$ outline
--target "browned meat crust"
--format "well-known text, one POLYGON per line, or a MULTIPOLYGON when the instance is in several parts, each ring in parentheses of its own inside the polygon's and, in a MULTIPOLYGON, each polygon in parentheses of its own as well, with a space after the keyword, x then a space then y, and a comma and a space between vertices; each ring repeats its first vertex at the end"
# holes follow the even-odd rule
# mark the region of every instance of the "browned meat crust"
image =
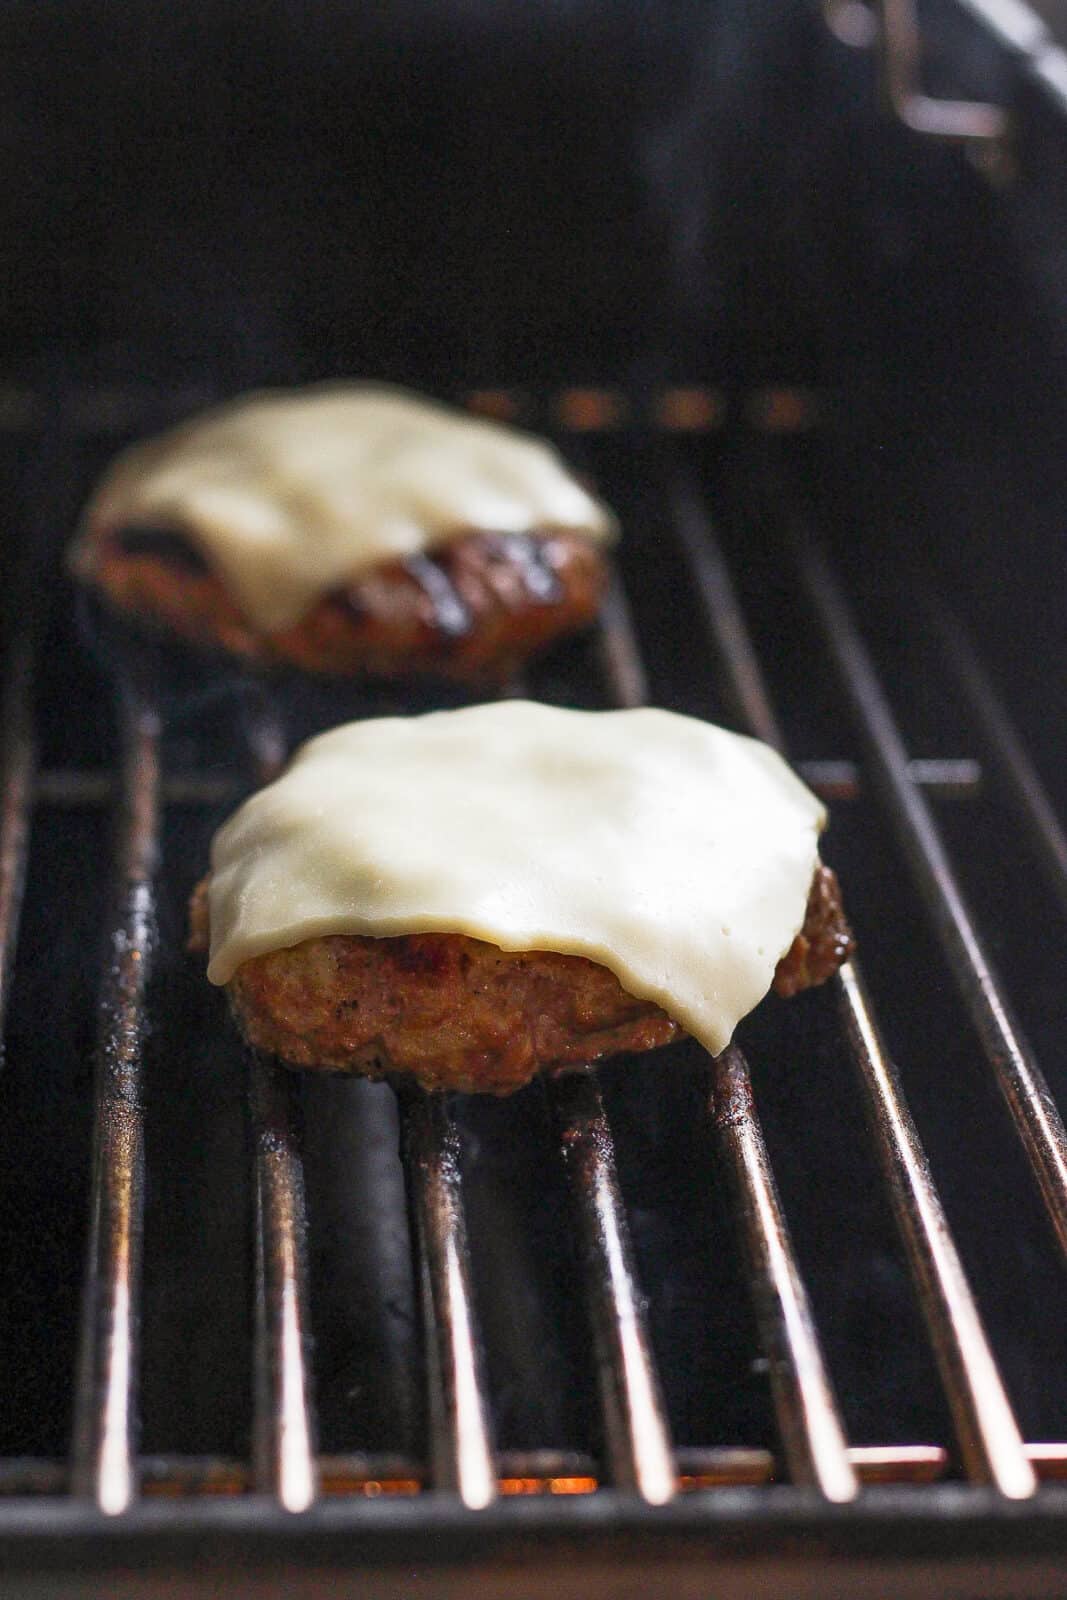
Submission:
POLYGON ((595 1060, 618 1051, 651 1049, 678 1036, 680 1029, 657 1008, 629 997, 608 970, 583 958, 545 953, 512 953, 464 936, 423 934, 381 940, 336 936, 311 940, 293 950, 269 954, 243 964, 229 986, 230 1002, 247 1040, 292 1065, 378 1076, 387 1071, 411 1074, 426 1087, 507 1093, 528 1081, 538 1070, 595 1060))
MULTIPOLYGON (((632 998, 608 969, 581 957, 544 952, 505 952, 488 943, 457 934, 419 934, 381 939, 346 935, 321 937, 247 961, 237 970, 227 989, 241 1031, 252 1045, 295 1067, 379 1076, 387 1072, 411 1074, 427 1087, 508 1094, 541 1071, 590 1062, 616 1053, 646 1051, 681 1037, 683 1030, 655 1005, 632 998)), ((834 872, 820 865, 814 877, 804 927, 777 968, 774 986, 783 995, 826 980, 852 950, 834 872)), ((194 896, 190 908, 191 948, 206 948, 208 934, 205 883, 194 896)))
POLYGON ((816 868, 809 894, 804 923, 790 948, 778 963, 773 983, 774 992, 789 998, 805 988, 817 986, 831 977, 850 956, 854 948, 854 941, 844 914, 839 882, 833 870, 821 863, 816 868))
POLYGON ((526 660, 557 638, 590 624, 597 612, 606 577, 604 557, 592 541, 577 533, 545 531, 533 534, 466 533, 427 555, 381 564, 319 600, 296 626, 276 633, 258 633, 237 607, 220 577, 183 537, 163 530, 119 529, 94 535, 82 552, 79 569, 119 608, 204 648, 219 648, 259 665, 286 663, 316 673, 389 677, 428 674, 474 684, 504 683, 526 660))

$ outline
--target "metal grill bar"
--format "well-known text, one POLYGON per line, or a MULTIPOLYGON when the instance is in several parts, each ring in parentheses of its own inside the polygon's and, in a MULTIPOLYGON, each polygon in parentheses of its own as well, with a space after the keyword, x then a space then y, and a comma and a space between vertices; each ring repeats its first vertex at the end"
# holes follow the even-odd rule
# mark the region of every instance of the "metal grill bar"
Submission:
MULTIPOLYGON (((233 1456, 153 1455, 140 1457, 141 1494, 158 1498, 229 1497, 250 1493, 257 1486, 246 1462, 233 1456)), ((601 1487, 594 1458, 578 1452, 540 1450, 499 1453, 497 1486, 502 1496, 550 1495, 565 1496, 593 1494, 601 1487)), ((419 1462, 401 1454, 356 1453, 319 1456, 321 1492, 324 1496, 412 1496, 426 1491, 426 1475, 419 1462)), ((767 1449, 735 1447, 681 1448, 676 1453, 679 1491, 766 1484, 775 1480, 776 1462, 767 1449)), ((851 1446, 848 1457, 861 1483, 932 1483, 944 1476, 950 1463, 946 1449, 932 1445, 851 1446)), ((69 1463, 49 1458, 13 1457, 0 1460, 0 1497, 62 1495, 69 1487, 69 1463)), ((1026 1445, 1027 1454, 1042 1480, 1067 1477, 1067 1445, 1060 1443, 1026 1445)))
POLYGON ((609 688, 613 704, 622 709, 638 708, 647 704, 649 697, 647 672, 637 642, 628 600, 617 569, 613 563, 607 592, 602 603, 597 640, 601 673, 609 688))
MULTIPOLYGON (((98 769, 71 769, 50 767, 33 773, 30 788, 33 805, 69 810, 96 808, 112 803, 119 789, 112 772, 98 769)), ((220 806, 228 803, 236 805, 242 796, 242 785, 233 778, 189 771, 164 774, 161 795, 164 805, 187 806, 220 806)), ((908 763, 912 781, 941 798, 971 797, 981 785, 983 776, 980 764, 969 758, 916 759, 908 763)), ((796 767, 809 787, 828 802, 856 801, 863 790, 858 766, 847 759, 799 761, 796 767)))
POLYGON ((1007 779, 1014 798, 1030 830, 1049 882, 1067 910, 1067 836, 1042 782, 1007 713, 956 616, 927 596, 923 605, 938 634, 986 741, 999 758, 998 771, 1007 779))
POLYGON ((928 803, 908 777, 906 749, 842 590, 823 556, 801 530, 800 557, 804 579, 843 682, 858 715, 879 784, 963 996, 1024 1145, 1062 1249, 1067 1253, 1067 1133, 1045 1080, 1020 1031, 952 869, 928 803))
POLYGON ((33 683, 45 610, 41 596, 55 551, 55 526, 62 526, 62 514, 51 489, 63 478, 52 474, 52 451, 44 440, 37 471, 44 474, 51 490, 35 485, 37 513, 41 519, 20 556, 10 582, 9 604, 2 619, 10 630, 10 641, 4 665, 4 679, 0 709, 0 1064, 3 1060, 6 1016, 16 953, 38 773, 38 756, 33 714, 33 683))
MULTIPOLYGON (((938 758, 934 759, 914 759, 909 762, 909 774, 913 782, 941 798, 972 797, 982 784, 983 776, 981 765, 971 758, 938 758)), ((861 775, 855 763, 844 760, 813 760, 796 762, 796 769, 808 785, 823 799, 834 803, 857 800, 862 792, 861 775)))
POLYGON ((497 1487, 486 1384, 474 1310, 462 1188, 460 1142, 443 1094, 411 1090, 402 1099, 404 1145, 422 1264, 422 1285, 430 1391, 432 1467, 436 1486, 455 1490, 466 1505, 479 1510, 495 1500, 497 1487))
POLYGON ((862 1483, 915 1483, 934 1482, 947 1471, 949 1464, 948 1452, 940 1446, 916 1445, 865 1446, 849 1448, 849 1460, 862 1483))
POLYGON ((754 1105, 747 1065, 740 1050, 732 1045, 711 1061, 711 1114, 738 1199, 761 1338, 767 1355, 784 1451, 795 1482, 815 1484, 830 1501, 845 1502, 855 1497, 858 1485, 803 1284, 795 1260, 754 1105))
POLYGON ((678 469, 670 473, 670 499, 676 534, 688 567, 693 574, 710 636, 723 670, 723 686, 730 698, 731 709, 737 721, 753 735, 783 753, 786 746, 784 732, 771 703, 759 662, 729 571, 701 497, 690 475, 678 469))
MULTIPOLYGON (((966 1276, 960 1261, 927 1160, 891 1062, 886 1057, 857 962, 845 965, 835 980, 853 1056, 867 1095, 872 1129, 899 1228, 961 1444, 966 1467, 972 1479, 994 1482, 1003 1493, 1015 1499, 1033 1493, 1035 1481, 966 1276)), ((719 647, 738 708, 748 726, 784 752, 784 746, 725 562, 701 501, 683 477, 676 477, 675 513, 679 536, 697 581, 709 628, 719 647)))
POLYGON ((0 1057, 2 1061, 5 1018, 16 949, 30 834, 30 819, 37 758, 30 703, 32 682, 33 642, 29 629, 23 629, 13 646, 4 693, 0 755, 0 937, 0 1057))
POLYGON ((591 1072, 562 1075, 549 1086, 575 1211, 584 1272, 583 1281, 595 1340, 611 1475, 617 1485, 635 1488, 651 1504, 665 1504, 675 1493, 675 1471, 665 1409, 654 1364, 615 1165, 613 1141, 595 1078, 591 1072))
POLYGON ((318 1491, 308 1352, 310 1328, 307 1304, 306 1205, 301 1147, 295 1129, 292 1100, 295 1087, 282 1070, 258 1058, 249 1058, 250 1089, 256 1176, 256 1242, 255 1434, 257 1487, 275 1494, 283 1508, 298 1513, 313 1503, 318 1491))
POLYGON ((1009 1498, 1024 1498, 1035 1491, 1036 1479, 1026 1459, 1019 1431, 938 1195, 929 1165, 892 1064, 885 1053, 858 966, 848 962, 839 975, 838 984, 848 1036, 867 1091, 876 1144, 899 1228, 903 1236, 969 1476, 976 1481, 991 1481, 1009 1498))
MULTIPOLYGON (((712 1114, 725 1158, 734 1177, 762 1340, 770 1363, 779 1422, 790 1469, 797 1482, 816 1484, 830 1500, 847 1501, 858 1492, 858 1482, 848 1460, 847 1444, 804 1290, 777 1198, 745 1062, 738 1051, 730 1051, 713 1064, 712 1114)), ((644 671, 625 596, 616 583, 602 617, 602 630, 612 637, 601 647, 601 657, 615 703, 630 708, 645 703, 644 671)), ((758 670, 737 606, 730 642, 751 654, 747 689, 758 697, 763 693, 758 670)), ((724 568, 715 588, 720 595, 730 596, 724 568)), ((775 726, 769 703, 762 695, 767 727, 775 726)))
MULTIPOLYGON (((111 804, 120 792, 113 772, 105 769, 81 769, 48 768, 37 772, 31 797, 36 805, 68 810, 95 808, 111 804)), ((164 805, 216 806, 229 802, 236 804, 241 796, 241 785, 231 778, 192 772, 164 775, 161 781, 161 800, 164 805)))
POLYGON ((105 1514, 124 1512, 137 1495, 136 1386, 139 1362, 139 1300, 143 1235, 144 1169, 144 1110, 142 1090, 142 1059, 146 1021, 146 990, 156 943, 154 877, 158 847, 160 724, 154 709, 131 693, 121 697, 123 746, 122 775, 123 800, 117 856, 120 909, 113 931, 101 1002, 102 1025, 97 1057, 89 1256, 84 1298, 72 1466, 74 1492, 92 1496, 105 1514))
MULTIPOLYGON (((294 1104, 296 1089, 288 1074, 252 1052, 248 1052, 249 1098, 255 1169, 256 1271, 256 1308, 253 1358, 255 1473, 258 1488, 274 1494, 285 1509, 300 1513, 313 1503, 319 1491, 309 1357, 310 1327, 306 1249, 307 1221, 302 1146, 294 1104)), ((285 760, 286 742, 284 726, 263 695, 252 707, 244 730, 258 781, 265 784, 277 776, 285 760)))

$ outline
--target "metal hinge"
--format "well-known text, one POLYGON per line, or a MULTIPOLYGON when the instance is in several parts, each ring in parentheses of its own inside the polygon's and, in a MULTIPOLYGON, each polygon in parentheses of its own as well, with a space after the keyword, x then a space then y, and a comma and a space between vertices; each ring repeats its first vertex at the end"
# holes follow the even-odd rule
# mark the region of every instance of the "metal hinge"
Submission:
POLYGON ((922 87, 923 42, 915 0, 828 0, 822 3, 827 24, 836 37, 850 46, 877 49, 882 93, 886 106, 904 126, 925 137, 966 147, 980 157, 982 165, 1000 173, 1005 167, 1010 118, 1004 107, 980 101, 948 99, 928 95, 922 87))

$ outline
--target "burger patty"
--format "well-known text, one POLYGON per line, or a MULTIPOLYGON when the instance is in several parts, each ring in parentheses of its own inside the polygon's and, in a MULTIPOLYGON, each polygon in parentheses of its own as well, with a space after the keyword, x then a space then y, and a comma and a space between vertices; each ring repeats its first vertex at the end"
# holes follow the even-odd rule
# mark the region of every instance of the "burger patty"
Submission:
MULTIPOLYGON (((239 967, 227 987, 232 1010, 247 1042, 292 1067, 379 1077, 389 1072, 413 1075, 424 1087, 504 1094, 520 1087, 537 1073, 591 1062, 616 1053, 646 1051, 683 1036, 684 1030, 655 1005, 632 997, 606 967, 582 957, 541 951, 510 952, 462 934, 422 933, 388 938, 342 935, 319 937, 251 959, 239 967)), ((826 980, 847 958, 853 948, 834 872, 820 863, 814 874, 803 927, 776 969, 773 988, 785 996, 826 980)), ((190 903, 191 948, 206 949, 209 929, 205 879, 190 903)))
POLYGON ((277 632, 258 632, 235 603, 220 576, 185 536, 163 529, 121 528, 99 535, 92 551, 91 579, 117 607, 202 647, 219 649, 264 666, 285 663, 315 673, 391 677, 427 674, 473 684, 498 684, 507 680, 527 659, 560 636, 587 626, 595 618, 606 579, 606 561, 595 543, 578 533, 545 531, 527 534, 469 532, 426 554, 379 564, 319 599, 297 625, 277 632))
POLYGON ((777 994, 787 998, 807 988, 818 986, 831 977, 850 956, 854 948, 854 942, 844 913, 839 882, 833 870, 819 862, 812 880, 803 925, 786 954, 778 962, 772 986, 777 994))

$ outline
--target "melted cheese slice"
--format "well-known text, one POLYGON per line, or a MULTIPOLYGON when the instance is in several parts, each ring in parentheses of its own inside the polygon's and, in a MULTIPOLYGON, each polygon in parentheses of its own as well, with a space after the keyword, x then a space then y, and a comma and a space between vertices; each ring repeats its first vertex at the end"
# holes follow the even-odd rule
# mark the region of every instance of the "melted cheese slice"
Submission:
POLYGON ((380 562, 415 555, 468 531, 526 533, 536 530, 574 530, 600 541, 615 536, 612 515, 581 488, 549 444, 400 391, 370 384, 344 384, 287 393, 264 393, 232 403, 120 455, 96 492, 86 514, 87 535, 75 555, 76 568, 92 567, 92 539, 126 524, 184 531, 218 569, 245 615, 265 633, 296 625, 320 596, 380 562))
POLYGON ((825 814, 819 802, 769 747, 699 721, 656 709, 590 713, 512 701, 405 719, 372 720, 345 725, 306 744, 280 779, 250 799, 216 835, 212 850, 210 980, 224 985, 243 961, 329 933, 389 936, 428 931, 464 933, 508 950, 543 950, 582 955, 609 968, 631 994, 655 1002, 716 1054, 727 1044, 738 1021, 762 998, 803 921, 825 814))

